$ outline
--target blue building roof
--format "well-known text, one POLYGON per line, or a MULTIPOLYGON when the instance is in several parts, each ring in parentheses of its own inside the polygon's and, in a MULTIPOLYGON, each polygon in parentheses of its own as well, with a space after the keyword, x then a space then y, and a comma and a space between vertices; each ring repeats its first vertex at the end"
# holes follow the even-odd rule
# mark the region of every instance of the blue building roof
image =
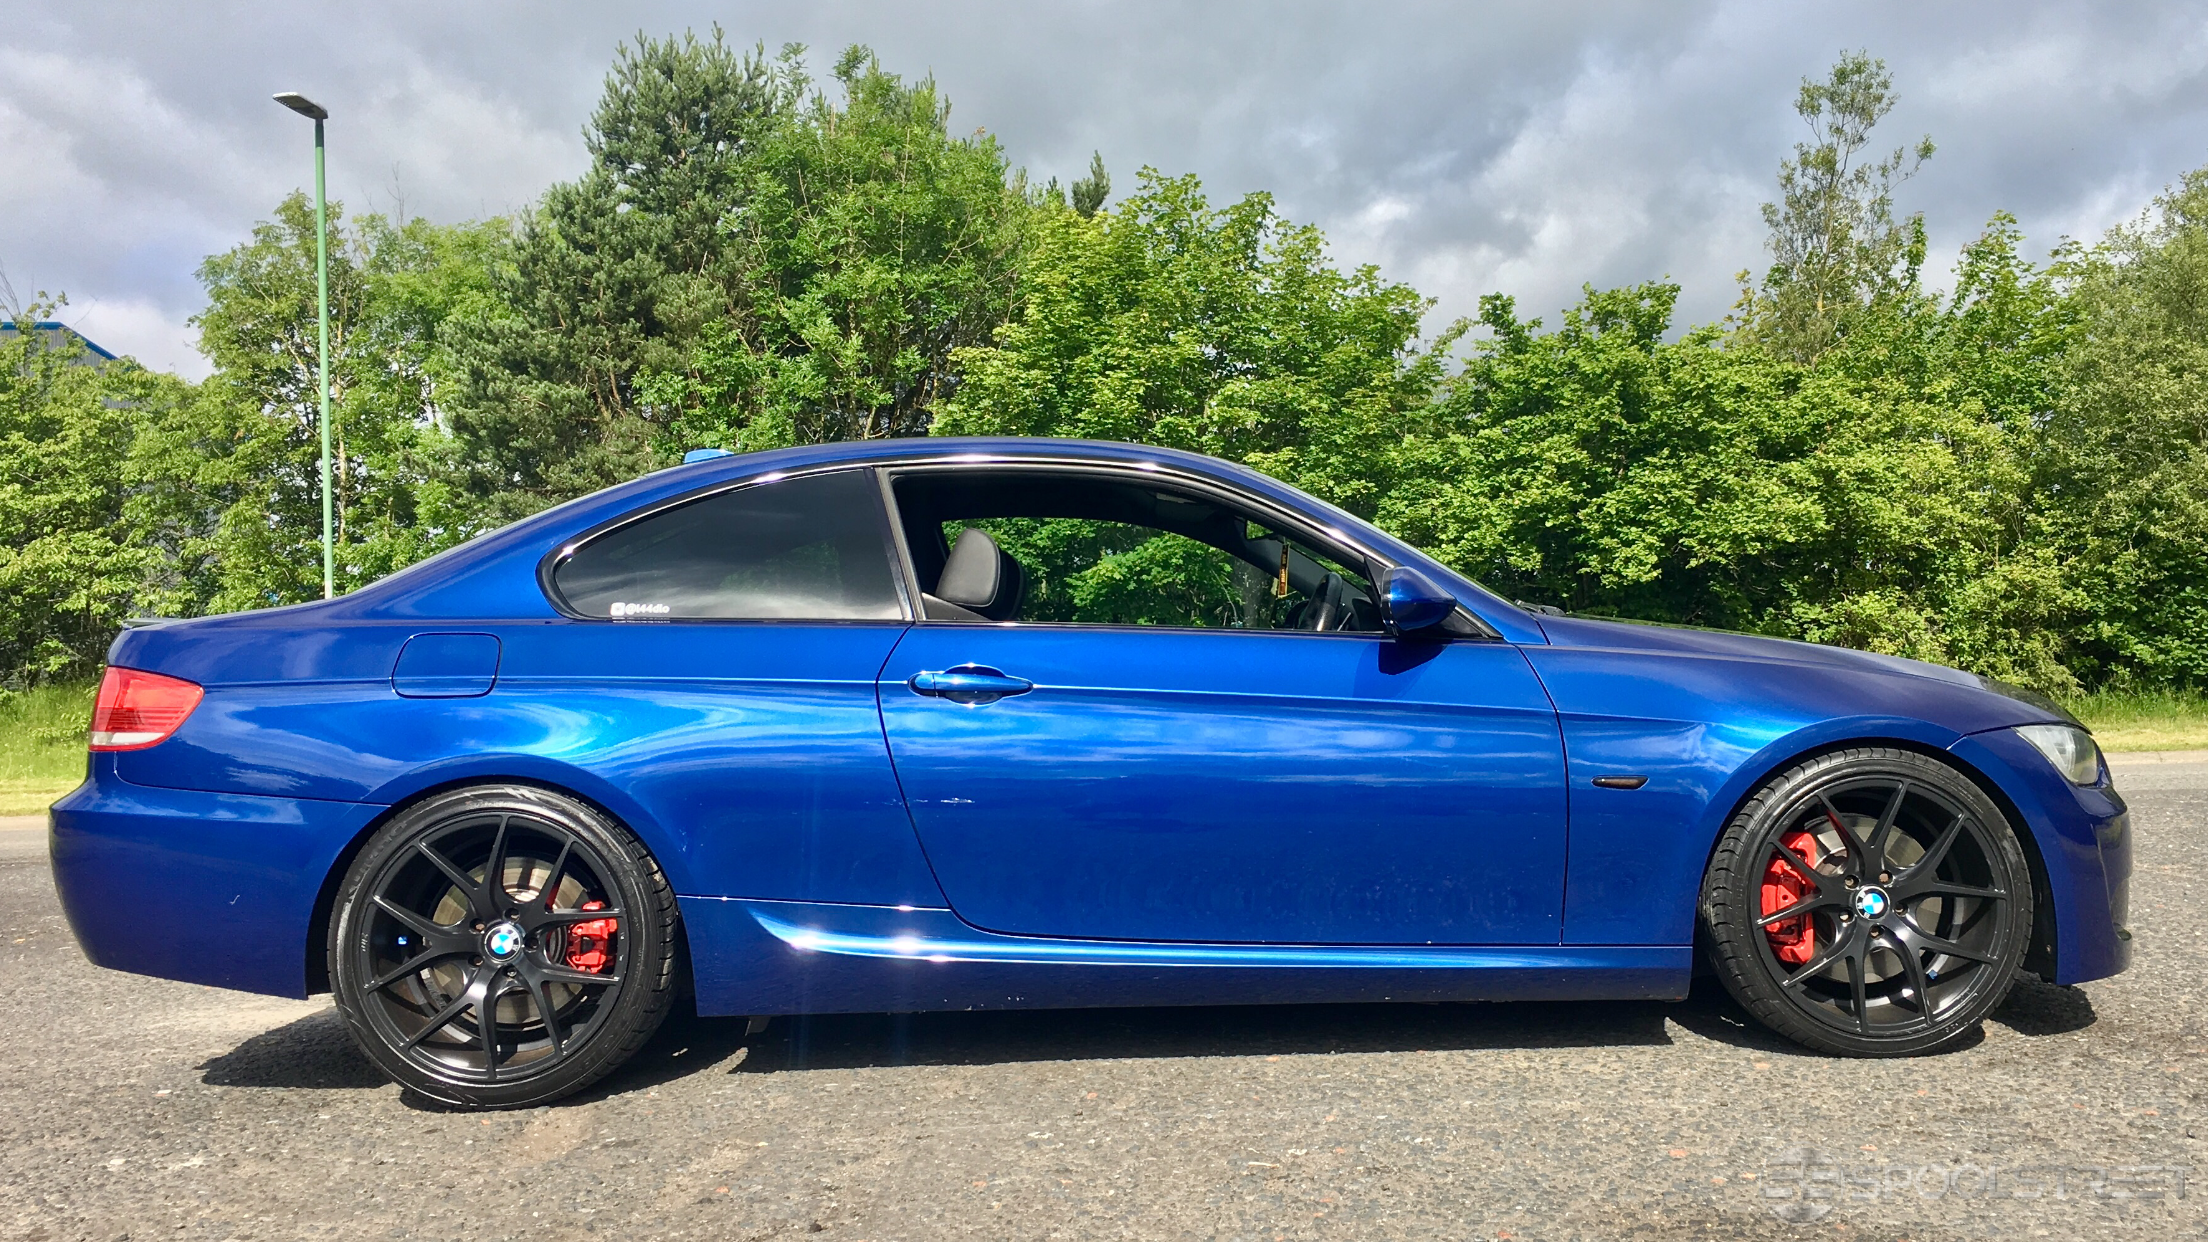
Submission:
MULTIPOLYGON (((117 356, 67 325, 56 321, 36 321, 30 325, 32 331, 48 339, 49 344, 59 344, 64 335, 72 337, 90 353, 103 361, 114 361, 117 356)), ((15 321, 0 321, 0 337, 12 337, 18 335, 19 329, 15 321)))

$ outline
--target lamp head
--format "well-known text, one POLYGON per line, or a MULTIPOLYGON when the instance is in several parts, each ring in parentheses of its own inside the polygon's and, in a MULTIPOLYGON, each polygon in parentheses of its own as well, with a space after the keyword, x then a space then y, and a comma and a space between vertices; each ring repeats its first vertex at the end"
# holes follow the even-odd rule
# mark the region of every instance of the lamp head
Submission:
POLYGON ((296 92, 282 92, 274 95, 275 101, 300 114, 316 121, 324 121, 328 119, 329 113, 324 108, 296 92))

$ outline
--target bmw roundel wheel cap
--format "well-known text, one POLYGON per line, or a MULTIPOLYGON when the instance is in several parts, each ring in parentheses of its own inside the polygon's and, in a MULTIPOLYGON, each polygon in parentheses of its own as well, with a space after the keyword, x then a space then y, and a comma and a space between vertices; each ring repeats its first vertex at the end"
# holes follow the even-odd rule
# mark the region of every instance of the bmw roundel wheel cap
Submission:
POLYGON ((519 926, 510 922, 501 922, 493 925, 486 933, 484 943, 486 955, 495 960, 504 961, 512 959, 520 953, 525 941, 525 934, 519 926))
POLYGON ((1867 919, 1875 920, 1881 918, 1889 910, 1891 903, 1887 893, 1881 888, 1874 886, 1866 886, 1857 890, 1854 899, 1855 908, 1858 914, 1867 919))

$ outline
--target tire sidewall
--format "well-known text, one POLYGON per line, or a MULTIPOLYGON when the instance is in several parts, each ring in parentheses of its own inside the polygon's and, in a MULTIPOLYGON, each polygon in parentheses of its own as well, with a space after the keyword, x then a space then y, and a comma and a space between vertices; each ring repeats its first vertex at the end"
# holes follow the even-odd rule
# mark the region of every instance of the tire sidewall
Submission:
POLYGON ((625 1061, 664 1018, 672 995, 673 936, 654 932, 672 927, 672 897, 656 864, 633 835, 592 807, 532 785, 472 786, 434 795, 403 809, 376 831, 351 865, 333 906, 328 938, 328 969, 336 1004, 356 1042, 375 1064, 404 1087, 441 1103, 470 1108, 524 1107, 548 1102, 587 1086, 625 1061), (454 818, 503 811, 548 820, 584 839, 608 865, 604 882, 615 891, 620 909, 635 912, 623 922, 621 981, 612 1009, 585 1034, 586 1044, 568 1053, 556 1067, 512 1082, 483 1083, 433 1074, 394 1048, 369 1016, 354 947, 372 896, 371 885, 390 863, 454 818))

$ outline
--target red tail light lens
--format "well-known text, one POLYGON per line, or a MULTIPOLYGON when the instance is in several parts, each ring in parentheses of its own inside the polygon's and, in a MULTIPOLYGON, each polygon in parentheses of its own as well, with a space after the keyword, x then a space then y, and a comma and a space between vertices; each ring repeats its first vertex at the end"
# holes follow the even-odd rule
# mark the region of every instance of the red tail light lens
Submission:
POLYGON ((189 681, 138 670, 108 666, 98 692, 89 738, 90 751, 126 751, 154 746, 168 738, 200 703, 203 688, 189 681))

